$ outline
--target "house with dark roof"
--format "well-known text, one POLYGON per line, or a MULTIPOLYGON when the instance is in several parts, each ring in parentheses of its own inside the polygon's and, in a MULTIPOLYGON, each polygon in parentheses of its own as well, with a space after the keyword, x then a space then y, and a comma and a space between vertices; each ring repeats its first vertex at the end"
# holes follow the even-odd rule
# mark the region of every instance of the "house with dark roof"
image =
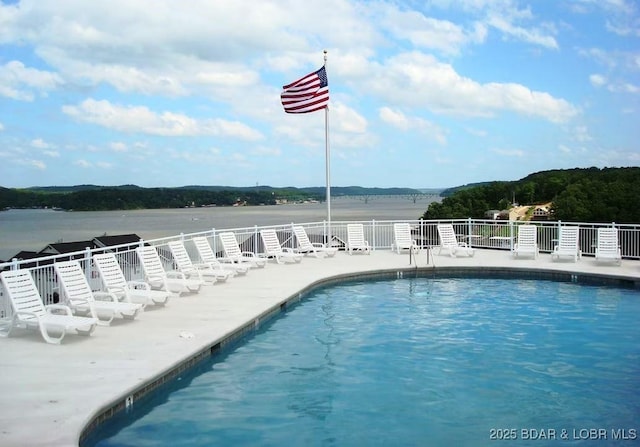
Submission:
POLYGON ((53 243, 48 245, 38 253, 49 255, 55 255, 71 253, 84 251, 88 248, 93 249, 97 248, 97 245, 92 241, 77 241, 73 242, 65 242, 53 243))
POLYGON ((125 245, 129 245, 134 244, 139 242, 142 238, 136 234, 132 234, 114 235, 109 236, 105 234, 104 236, 95 237, 92 241, 96 246, 101 248, 106 247, 125 245))

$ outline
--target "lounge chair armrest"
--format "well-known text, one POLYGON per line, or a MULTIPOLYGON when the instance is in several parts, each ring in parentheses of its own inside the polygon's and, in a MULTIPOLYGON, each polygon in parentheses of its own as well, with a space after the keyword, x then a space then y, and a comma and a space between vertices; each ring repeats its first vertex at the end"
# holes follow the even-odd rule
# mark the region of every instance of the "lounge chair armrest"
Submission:
POLYGON ((167 273, 166 271, 167 278, 170 278, 185 279, 186 277, 182 272, 176 271, 168 271, 167 273))
POLYGON ((255 258, 256 256, 257 255, 253 252, 246 251, 242 251, 241 254, 244 257, 248 257, 255 258))
POLYGON ((149 284, 143 281, 130 281, 127 283, 131 289, 137 289, 137 290, 141 289, 146 290, 150 290, 150 288, 149 284))
MULTIPOLYGON (((55 311, 62 311, 65 315, 69 315, 69 316, 73 315, 71 310, 68 306, 60 304, 53 304, 45 306, 46 312, 52 314, 56 314, 55 311)), ((23 311, 19 313, 31 314, 31 312, 25 312, 23 311)))
POLYGON ((96 300, 118 302, 118 300, 117 296, 113 293, 104 291, 95 291, 97 292, 93 292, 93 295, 96 300))
POLYGON ((212 268, 211 264, 207 263, 194 263, 193 265, 196 269, 203 270, 211 270, 212 268))
POLYGON ((283 252, 288 253, 295 253, 297 252, 293 249, 288 247, 284 247, 282 248, 283 252))
POLYGON ((120 293, 124 294, 126 293, 126 289, 122 287, 115 287, 111 286, 113 287, 109 287, 109 292, 114 293, 120 293))

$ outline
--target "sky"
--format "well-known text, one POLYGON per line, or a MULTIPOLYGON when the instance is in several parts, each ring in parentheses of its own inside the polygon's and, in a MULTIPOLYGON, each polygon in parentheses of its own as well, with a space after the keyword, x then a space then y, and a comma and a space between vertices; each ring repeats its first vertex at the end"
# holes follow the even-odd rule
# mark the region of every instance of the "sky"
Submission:
POLYGON ((552 169, 640 166, 640 2, 636 0, 325 0, 317 3, 304 0, 30 0, 16 1, 0 0, 0 186, 12 188, 89 184, 109 186, 131 184, 149 188, 203 185, 297 187, 326 186, 326 154, 329 147, 330 186, 437 188, 494 180, 516 180, 534 172, 552 169), (279 97, 283 87, 326 64, 330 109, 304 114, 285 114, 279 97))

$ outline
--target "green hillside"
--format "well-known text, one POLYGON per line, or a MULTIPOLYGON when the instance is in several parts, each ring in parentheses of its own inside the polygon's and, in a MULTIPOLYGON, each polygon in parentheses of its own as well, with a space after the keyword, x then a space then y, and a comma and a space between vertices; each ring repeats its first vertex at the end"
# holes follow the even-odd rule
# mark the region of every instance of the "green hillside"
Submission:
POLYGON ((432 203, 422 217, 426 219, 461 218, 483 218, 487 210, 496 209, 500 210, 507 209, 515 203, 531 205, 552 202, 552 213, 555 219, 567 221, 635 223, 640 222, 640 167, 628 168, 594 168, 544 171, 531 174, 517 181, 505 182, 495 182, 457 189, 440 203, 432 203))

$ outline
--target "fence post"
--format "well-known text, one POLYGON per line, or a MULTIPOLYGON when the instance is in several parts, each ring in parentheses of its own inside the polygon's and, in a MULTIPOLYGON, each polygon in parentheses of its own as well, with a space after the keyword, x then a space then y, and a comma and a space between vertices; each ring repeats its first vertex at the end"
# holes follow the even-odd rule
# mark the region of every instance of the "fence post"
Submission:
POLYGON ((250 250, 257 254, 258 252, 258 231, 259 233, 258 226, 256 225, 254 225, 254 237, 253 248, 254 249, 250 250))
POLYGON ((509 233, 510 240, 509 238, 510 251, 513 251, 514 245, 513 247, 514 241, 514 222, 511 220, 509 220, 509 225, 510 235, 509 233))
POLYGON ((217 253, 217 243, 216 232, 215 228, 212 228, 212 237, 211 235, 212 242, 211 244, 213 248, 214 253, 217 253))
POLYGON ((467 231, 467 242, 469 247, 473 246, 472 245, 472 220, 469 216, 468 220, 467 231))
POLYGON ((376 219, 372 220, 372 237, 373 241, 372 245, 372 249, 375 250, 376 246, 376 227, 375 220, 376 219))
POLYGON ((83 265, 81 264, 82 269, 84 273, 85 277, 91 286, 93 285, 92 280, 93 280, 92 276, 91 257, 91 251, 90 247, 85 247, 83 258, 83 265))

